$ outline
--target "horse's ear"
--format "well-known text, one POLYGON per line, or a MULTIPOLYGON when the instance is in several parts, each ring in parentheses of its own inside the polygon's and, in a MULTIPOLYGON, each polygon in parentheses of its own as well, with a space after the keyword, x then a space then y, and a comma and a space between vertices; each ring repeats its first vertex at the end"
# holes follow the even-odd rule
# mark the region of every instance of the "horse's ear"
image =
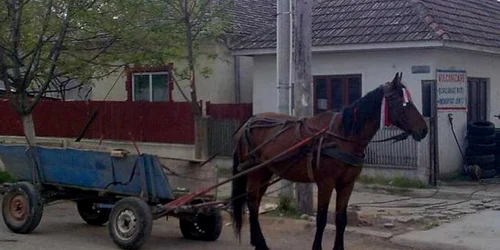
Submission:
POLYGON ((402 84, 402 80, 403 72, 400 72, 398 83, 401 84, 402 84))
POLYGON ((399 72, 395 74, 395 76, 391 83, 391 87, 394 88, 396 88, 398 85, 398 83, 400 79, 399 72))

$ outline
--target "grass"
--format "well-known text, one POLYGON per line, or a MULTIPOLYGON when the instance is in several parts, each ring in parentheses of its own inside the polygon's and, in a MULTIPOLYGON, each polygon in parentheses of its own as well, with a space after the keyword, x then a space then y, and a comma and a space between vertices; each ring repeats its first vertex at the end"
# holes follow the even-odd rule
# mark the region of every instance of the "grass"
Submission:
POLYGON ((374 184, 390 186, 401 188, 420 188, 418 189, 428 188, 429 186, 418 180, 413 180, 408 178, 402 177, 396 177, 391 179, 383 177, 378 176, 374 177, 363 176, 358 179, 358 182, 366 184, 374 184))
POLYGON ((5 171, 0 171, 0 184, 7 182, 13 182, 13 178, 10 175, 10 174, 5 171))
POLYGON ((218 168, 218 172, 220 177, 228 177, 232 176, 232 169, 228 168, 218 168))
POLYGON ((300 218, 300 214, 299 214, 293 198, 283 197, 285 196, 280 196, 278 199, 278 205, 277 209, 266 213, 267 215, 281 217, 286 217, 298 219, 300 218))

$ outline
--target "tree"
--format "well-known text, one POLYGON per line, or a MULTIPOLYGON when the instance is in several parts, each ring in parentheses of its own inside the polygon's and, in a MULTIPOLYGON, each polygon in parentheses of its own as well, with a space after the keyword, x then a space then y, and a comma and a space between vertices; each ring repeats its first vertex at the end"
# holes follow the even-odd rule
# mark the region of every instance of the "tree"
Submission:
MULTIPOLYGON (((205 43, 211 43, 224 38, 224 35, 227 30, 229 17, 227 10, 232 1, 210 0, 167 0, 165 13, 168 23, 180 24, 177 27, 182 35, 178 37, 178 42, 183 45, 184 56, 180 57, 186 60, 187 66, 179 71, 182 79, 189 79, 189 97, 183 94, 186 100, 191 103, 193 117, 195 121, 195 158, 202 158, 202 150, 205 143, 205 139, 203 127, 203 112, 198 100, 195 77, 197 68, 197 59, 204 53, 200 50, 200 46, 205 43)), ((211 72, 209 68, 203 68, 199 69, 203 75, 207 75, 211 72)), ((210 53, 205 55, 214 60, 217 55, 210 53)))
POLYGON ((32 116, 33 110, 52 84, 63 79, 77 80, 83 83, 100 75, 104 75, 126 64, 147 59, 152 62, 160 56, 164 59, 165 54, 151 53, 153 48, 158 46, 158 42, 166 42, 167 38, 158 32, 154 22, 159 13, 154 11, 158 8, 158 2, 150 1, 118 0, 5 0, 0 2, 0 81, 4 86, 11 107, 21 118, 28 143, 32 144, 36 143, 35 131, 32 116), (144 11, 153 15, 143 15, 144 11))

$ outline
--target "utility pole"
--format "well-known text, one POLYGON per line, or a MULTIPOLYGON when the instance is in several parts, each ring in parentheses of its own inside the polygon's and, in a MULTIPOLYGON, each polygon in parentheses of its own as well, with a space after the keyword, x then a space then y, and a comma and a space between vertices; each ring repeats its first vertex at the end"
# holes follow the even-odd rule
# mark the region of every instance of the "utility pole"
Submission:
MULTIPOLYGON (((291 54, 292 50, 291 41, 291 24, 292 26, 291 17, 291 0, 277 0, 277 73, 278 113, 289 115, 292 115, 291 98, 291 79, 292 75, 291 70, 292 61, 291 54)), ((281 196, 293 199, 294 196, 292 182, 284 180, 281 180, 281 189, 280 194, 281 196)))
MULTIPOLYGON (((312 0, 296 0, 295 13, 294 54, 295 76, 293 89, 294 91, 294 115, 300 118, 313 116, 312 93, 312 84, 311 65, 312 55, 311 51, 312 41, 312 0)), ((313 205, 312 184, 302 183, 297 183, 296 188, 297 199, 298 205, 298 209, 301 214, 307 214, 309 215, 313 213, 313 205)))

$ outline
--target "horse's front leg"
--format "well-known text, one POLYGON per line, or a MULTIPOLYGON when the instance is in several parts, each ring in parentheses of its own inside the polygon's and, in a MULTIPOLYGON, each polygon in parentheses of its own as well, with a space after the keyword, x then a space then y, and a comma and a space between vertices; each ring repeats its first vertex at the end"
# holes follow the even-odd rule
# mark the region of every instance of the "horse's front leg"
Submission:
POLYGON ((323 181, 317 184, 318 188, 317 214, 316 219, 316 228, 315 239, 313 245, 313 250, 322 250, 322 241, 324 232, 327 222, 328 208, 330 203, 331 197, 335 183, 334 184, 334 180, 321 180, 323 181))
POLYGON ((336 188, 337 197, 336 198, 336 216, 335 220, 336 228, 336 235, 335 242, 333 250, 344 250, 344 234, 347 223, 347 209, 348 203, 354 187, 355 182, 353 181, 345 185, 337 185, 336 188))

